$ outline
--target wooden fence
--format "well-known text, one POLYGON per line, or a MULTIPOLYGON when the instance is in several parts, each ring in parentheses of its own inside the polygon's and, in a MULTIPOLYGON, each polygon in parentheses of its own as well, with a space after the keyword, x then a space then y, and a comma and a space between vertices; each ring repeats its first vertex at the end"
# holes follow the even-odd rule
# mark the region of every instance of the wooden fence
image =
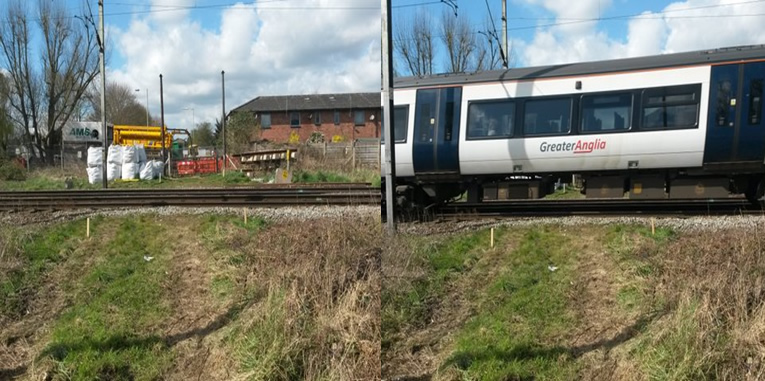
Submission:
POLYGON ((305 154, 320 158, 324 160, 333 160, 349 162, 355 167, 366 167, 379 168, 380 162, 380 139, 358 139, 353 142, 342 142, 306 143, 306 150, 301 150, 301 154, 305 154))

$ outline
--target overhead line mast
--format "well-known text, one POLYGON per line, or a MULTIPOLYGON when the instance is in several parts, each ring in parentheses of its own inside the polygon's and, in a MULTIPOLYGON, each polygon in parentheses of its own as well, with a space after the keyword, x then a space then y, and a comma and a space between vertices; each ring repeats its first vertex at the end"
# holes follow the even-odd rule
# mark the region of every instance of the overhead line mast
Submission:
POLYGON ((393 78, 391 15, 391 0, 382 0, 382 6, 382 83, 384 142, 385 140, 385 180, 387 229, 389 234, 393 235, 396 231, 396 226, 394 216, 395 171, 395 151, 393 110, 394 100, 393 88, 392 84, 393 78))

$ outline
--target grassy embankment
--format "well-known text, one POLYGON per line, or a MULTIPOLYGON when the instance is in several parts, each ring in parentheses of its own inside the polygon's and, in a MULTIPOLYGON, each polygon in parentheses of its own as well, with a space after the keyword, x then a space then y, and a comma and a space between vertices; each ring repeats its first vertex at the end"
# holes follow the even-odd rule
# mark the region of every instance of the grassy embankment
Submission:
POLYGON ((215 380, 241 379, 262 380, 293 379, 379 379, 380 225, 372 217, 341 221, 320 220, 301 223, 300 230, 292 224, 275 224, 251 217, 246 225, 239 216, 186 216, 164 217, 146 216, 92 219, 91 239, 85 237, 85 221, 81 220, 44 228, 0 228, 0 334, 0 380, 19 375, 24 379, 99 379, 140 380, 197 378, 215 380))
MULTIPOLYGON (((230 170, 225 177, 221 174, 215 174, 196 176, 187 176, 146 181, 116 181, 110 183, 110 188, 118 189, 141 188, 172 188, 195 187, 220 187, 254 185, 260 182, 268 182, 273 180, 273 173, 261 174, 257 181, 253 181, 240 172, 230 170)), ((6 180, 0 179, 0 190, 11 191, 50 190, 60 190, 65 189, 65 181, 68 176, 72 178, 73 189, 101 189, 101 184, 90 185, 85 175, 75 172, 65 172, 55 169, 44 169, 25 174, 24 180, 6 180)), ((297 170, 293 172, 293 183, 354 182, 367 182, 380 185, 380 177, 377 171, 366 169, 357 169, 346 172, 329 170, 297 170)))
POLYGON ((613 379, 623 380, 761 379, 765 373, 765 281, 765 256, 762 251, 761 227, 755 232, 728 231, 705 234, 679 234, 659 228, 654 235, 648 228, 629 226, 598 226, 566 227, 498 228, 496 248, 489 248, 488 230, 445 238, 405 237, 387 247, 383 254, 382 341, 384 378, 451 380, 613 379))

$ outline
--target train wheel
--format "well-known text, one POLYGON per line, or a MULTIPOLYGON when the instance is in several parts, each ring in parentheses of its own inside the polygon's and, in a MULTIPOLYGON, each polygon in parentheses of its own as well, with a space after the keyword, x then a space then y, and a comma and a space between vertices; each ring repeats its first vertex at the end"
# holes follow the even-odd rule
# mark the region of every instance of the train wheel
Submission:
POLYGON ((753 205, 761 208, 765 205, 765 201, 762 199, 765 195, 765 181, 761 180, 752 180, 744 193, 746 197, 753 205))

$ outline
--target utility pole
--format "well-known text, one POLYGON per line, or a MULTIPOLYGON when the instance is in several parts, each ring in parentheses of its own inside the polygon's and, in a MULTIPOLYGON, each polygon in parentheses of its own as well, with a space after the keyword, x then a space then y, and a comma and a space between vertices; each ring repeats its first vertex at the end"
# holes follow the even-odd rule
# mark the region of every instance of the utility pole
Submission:
MULTIPOLYGON (((146 113, 146 125, 148 128, 149 124, 149 114, 148 95, 148 89, 145 89, 146 95, 146 108, 145 106, 146 113)), ((139 92, 142 90, 140 89, 135 89, 135 92, 139 92)))
POLYGON ((225 71, 221 71, 222 83, 222 120, 221 118, 222 123, 223 143, 223 159, 224 161, 222 170, 224 178, 226 174, 227 162, 226 139, 226 118, 225 95, 225 71))
POLYGON ((394 216, 395 168, 395 156, 394 123, 393 112, 394 98, 392 82, 393 80, 392 41, 391 18, 391 0, 381 0, 382 2, 382 76, 383 119, 384 125, 385 157, 385 178, 387 231, 392 235, 396 233, 396 225, 394 216))
POLYGON ((507 7, 506 0, 502 0, 502 15, 503 29, 502 27, 503 33, 503 49, 505 57, 503 61, 503 68, 508 70, 508 65, 509 57, 506 56, 509 54, 508 48, 507 27, 507 7))
POLYGON ((149 102, 148 87, 146 90, 146 125, 148 128, 149 124, 149 102))
POLYGON ((165 132, 164 110, 163 95, 163 75, 161 74, 159 75, 160 81, 160 90, 161 112, 161 132, 162 154, 162 160, 164 164, 167 160, 166 155, 165 132))
POLYGON ((100 66, 101 88, 101 99, 100 103, 101 111, 101 121, 103 140, 102 171, 102 188, 106 190, 108 181, 107 176, 107 162, 108 142, 106 121, 105 112, 105 95, 106 89, 105 56, 104 19, 104 0, 99 0, 99 52, 100 66))

